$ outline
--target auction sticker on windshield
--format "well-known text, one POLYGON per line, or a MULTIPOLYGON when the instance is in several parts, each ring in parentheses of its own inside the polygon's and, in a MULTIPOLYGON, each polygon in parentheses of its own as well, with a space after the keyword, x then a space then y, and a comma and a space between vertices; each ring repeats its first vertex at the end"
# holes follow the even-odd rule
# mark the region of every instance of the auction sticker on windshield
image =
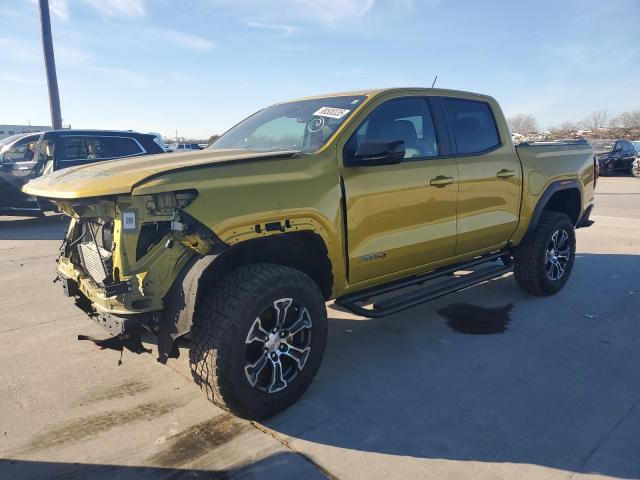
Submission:
POLYGON ((347 109, 336 108, 332 107, 323 107, 312 114, 315 116, 319 116, 332 118, 336 119, 340 119, 351 111, 347 109))

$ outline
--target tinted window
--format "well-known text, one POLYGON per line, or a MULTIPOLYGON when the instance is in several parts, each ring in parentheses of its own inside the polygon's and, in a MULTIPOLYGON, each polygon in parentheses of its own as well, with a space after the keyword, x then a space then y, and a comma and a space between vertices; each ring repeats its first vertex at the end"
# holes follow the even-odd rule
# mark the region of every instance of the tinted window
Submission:
POLYGON ((15 163, 32 161, 34 158, 35 147, 38 140, 38 136, 29 136, 31 137, 26 137, 14 143, 4 154, 5 159, 15 163))
POLYGON ((135 155, 145 153, 134 139, 127 137, 103 137, 81 136, 65 136, 59 138, 56 149, 56 155, 57 159, 62 161, 103 160, 135 155))
POLYGON ((143 152, 139 144, 133 138, 127 137, 104 137, 102 140, 103 148, 113 157, 122 157, 142 154, 143 152))
POLYGON ((499 135, 497 129, 490 106, 484 102, 461 99, 448 98, 444 100, 446 110, 453 128, 456 146, 459 154, 473 154, 482 152, 493 148, 500 145, 499 135))
POLYGON ((392 100, 383 104, 375 109, 361 125, 348 143, 346 155, 354 155, 359 145, 366 141, 390 141, 403 140, 405 144, 405 159, 432 157, 438 156, 438 146, 432 118, 426 99, 415 97, 392 100))

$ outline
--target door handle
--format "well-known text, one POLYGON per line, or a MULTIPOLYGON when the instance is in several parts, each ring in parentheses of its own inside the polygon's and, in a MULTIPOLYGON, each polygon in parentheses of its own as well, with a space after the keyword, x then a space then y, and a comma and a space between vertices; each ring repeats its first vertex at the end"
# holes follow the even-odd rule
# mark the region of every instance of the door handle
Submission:
POLYGON ((515 174, 515 172, 513 170, 503 169, 498 172, 497 173, 497 177, 502 179, 506 179, 514 176, 515 174))
POLYGON ((447 185, 452 184, 454 180, 452 177, 448 177, 441 175, 438 176, 430 180, 430 184, 431 186, 435 186, 439 188, 445 187, 447 185))

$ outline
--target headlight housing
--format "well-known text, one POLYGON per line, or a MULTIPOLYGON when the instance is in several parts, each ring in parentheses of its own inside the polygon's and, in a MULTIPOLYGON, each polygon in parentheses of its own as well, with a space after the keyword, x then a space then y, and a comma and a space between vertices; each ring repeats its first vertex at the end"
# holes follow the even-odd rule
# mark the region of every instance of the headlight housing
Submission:
POLYGON ((166 192, 148 195, 144 195, 146 210, 152 215, 160 215, 164 216, 173 214, 175 210, 184 209, 194 201, 198 195, 198 191, 194 189, 171 192, 166 192))

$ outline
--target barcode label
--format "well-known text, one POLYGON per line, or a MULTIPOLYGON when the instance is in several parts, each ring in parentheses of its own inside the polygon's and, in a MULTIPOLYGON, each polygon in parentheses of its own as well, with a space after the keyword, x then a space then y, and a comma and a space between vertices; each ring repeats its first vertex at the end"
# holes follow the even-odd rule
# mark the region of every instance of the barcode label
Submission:
POLYGON ((123 230, 135 230, 136 228, 136 212, 134 211, 124 211, 122 215, 122 218, 123 230))
POLYGON ((347 109, 336 108, 332 107, 323 107, 312 114, 315 116, 327 117, 337 119, 344 117, 344 116, 351 111, 347 109))

